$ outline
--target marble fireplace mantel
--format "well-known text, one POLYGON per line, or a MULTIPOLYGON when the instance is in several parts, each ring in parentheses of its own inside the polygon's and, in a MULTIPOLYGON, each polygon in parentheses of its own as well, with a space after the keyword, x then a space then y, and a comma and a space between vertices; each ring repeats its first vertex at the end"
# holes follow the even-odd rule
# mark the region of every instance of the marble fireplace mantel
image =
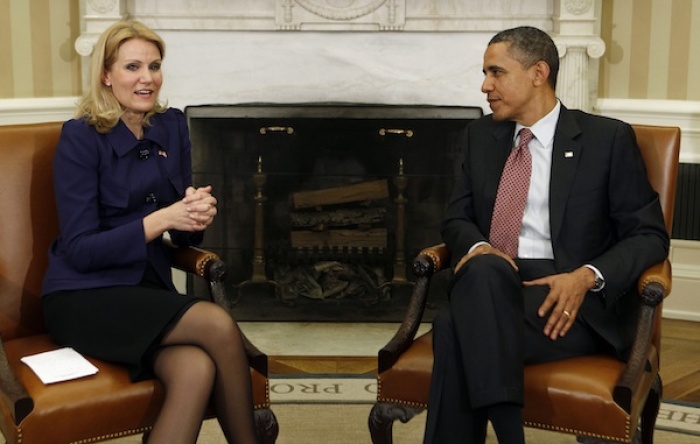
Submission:
POLYGON ((259 102, 276 103, 330 102, 486 106, 480 89, 482 53, 489 39, 497 31, 519 25, 536 26, 550 33, 558 45, 561 58, 558 94, 564 104, 570 108, 589 110, 596 94, 597 60, 606 50, 599 36, 599 0, 494 0, 487 2, 472 0, 251 0, 194 2, 186 0, 81 0, 83 31, 75 43, 76 49, 87 61, 99 34, 113 22, 125 18, 137 19, 158 31, 167 43, 166 80, 162 93, 170 105, 183 108, 189 105, 259 102))

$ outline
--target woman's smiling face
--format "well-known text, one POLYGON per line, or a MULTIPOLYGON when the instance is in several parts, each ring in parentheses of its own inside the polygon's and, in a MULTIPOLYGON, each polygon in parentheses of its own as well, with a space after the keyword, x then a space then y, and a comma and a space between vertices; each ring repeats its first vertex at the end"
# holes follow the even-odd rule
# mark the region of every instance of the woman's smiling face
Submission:
POLYGON ((140 39, 130 39, 121 44, 117 53, 117 61, 104 73, 104 82, 107 86, 111 86, 114 96, 126 111, 132 113, 146 113, 154 107, 157 100, 162 83, 161 60, 161 55, 157 46, 152 42, 140 39))

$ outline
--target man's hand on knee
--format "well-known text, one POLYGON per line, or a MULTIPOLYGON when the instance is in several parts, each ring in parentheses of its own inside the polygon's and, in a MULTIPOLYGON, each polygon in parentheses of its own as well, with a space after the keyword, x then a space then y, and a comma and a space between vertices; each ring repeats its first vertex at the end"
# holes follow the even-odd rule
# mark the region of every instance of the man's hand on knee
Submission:
POLYGON ((543 317, 550 313, 543 332, 553 340, 564 336, 569 330, 573 324, 587 292, 590 288, 588 272, 592 274, 592 270, 583 267, 568 273, 564 273, 548 276, 530 281, 524 281, 523 285, 527 286, 542 285, 548 286, 550 290, 544 301, 538 310, 538 316, 543 317))

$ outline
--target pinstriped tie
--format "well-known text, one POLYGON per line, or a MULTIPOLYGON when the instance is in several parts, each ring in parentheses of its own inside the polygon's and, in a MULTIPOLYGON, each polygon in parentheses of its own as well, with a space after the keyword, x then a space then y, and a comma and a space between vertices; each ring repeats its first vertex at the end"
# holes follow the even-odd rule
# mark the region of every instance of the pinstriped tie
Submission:
POLYGON ((489 239, 492 246, 515 258, 518 252, 519 237, 530 181, 532 166, 532 157, 527 145, 534 136, 528 128, 524 128, 520 130, 520 140, 517 147, 513 149, 506 161, 499 185, 492 217, 489 239))

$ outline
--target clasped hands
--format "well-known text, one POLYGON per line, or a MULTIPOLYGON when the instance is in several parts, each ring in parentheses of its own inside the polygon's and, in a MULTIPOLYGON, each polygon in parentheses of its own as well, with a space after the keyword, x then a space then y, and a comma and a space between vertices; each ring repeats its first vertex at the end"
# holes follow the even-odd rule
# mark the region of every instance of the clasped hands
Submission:
MULTIPOLYGON (((565 336, 573 324, 587 292, 592 288, 595 280, 595 273, 587 267, 581 267, 571 272, 547 276, 533 280, 521 282, 525 286, 532 286, 543 285, 549 287, 548 294, 538 310, 538 315, 543 318, 549 314, 543 333, 553 340, 565 336)), ((463 257, 455 266, 456 273, 467 261, 475 256, 483 254, 492 254, 502 257, 518 272, 518 266, 512 258, 501 251, 488 244, 482 244, 463 257)))
POLYGON ((181 201, 184 205, 191 223, 190 227, 192 231, 201 231, 207 228, 213 221, 217 213, 217 207, 216 209, 217 199, 211 194, 212 188, 211 184, 204 187, 195 188, 191 186, 186 189, 185 196, 181 201))
POLYGON ((145 239, 148 243, 170 230, 175 230, 187 232, 196 232, 205 230, 212 222, 217 213, 217 199, 211 195, 212 187, 208 186, 196 188, 190 186, 186 190, 183 198, 166 207, 160 209, 144 217, 143 222, 145 239))

